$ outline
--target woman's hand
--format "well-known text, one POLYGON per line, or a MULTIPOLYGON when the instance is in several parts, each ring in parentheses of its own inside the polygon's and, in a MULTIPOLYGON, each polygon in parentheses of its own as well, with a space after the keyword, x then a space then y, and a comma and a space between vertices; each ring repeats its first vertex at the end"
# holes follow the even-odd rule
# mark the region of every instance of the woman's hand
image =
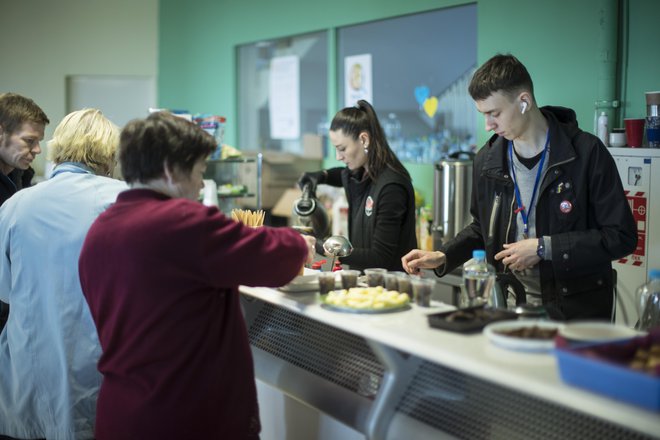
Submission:
POLYGON ((308 257, 306 263, 306 264, 310 264, 314 261, 316 251, 315 250, 315 245, 316 241, 315 237, 307 235, 302 236, 306 242, 308 250, 308 257))
POLYGON ((445 263, 446 257, 444 253, 437 251, 427 251, 416 249, 414 249, 402 257, 402 265, 405 271, 411 274, 416 274, 422 269, 434 269, 445 263))

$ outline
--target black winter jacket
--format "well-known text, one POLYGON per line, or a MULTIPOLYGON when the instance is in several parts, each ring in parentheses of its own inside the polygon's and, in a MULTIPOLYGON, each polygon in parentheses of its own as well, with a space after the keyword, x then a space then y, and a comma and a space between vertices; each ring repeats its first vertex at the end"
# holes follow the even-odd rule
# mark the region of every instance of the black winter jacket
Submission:
POLYGON ((354 174, 347 168, 329 168, 325 183, 334 186, 344 186, 349 207, 349 238, 354 248, 350 256, 341 258, 342 263, 346 263, 353 269, 361 270, 372 267, 379 267, 393 270, 402 271, 401 257, 416 247, 414 191, 410 180, 388 168, 380 174, 375 182, 370 179, 360 180, 361 173, 354 174))
MULTIPOLYGON (((542 111, 550 126, 550 144, 548 168, 543 177, 536 209, 536 236, 551 236, 552 259, 540 261, 540 277, 543 303, 560 313, 566 319, 610 319, 613 302, 613 279, 611 262, 633 252, 637 242, 636 224, 625 196, 615 162, 607 149, 598 138, 579 129, 573 109, 558 107, 542 107, 542 111)), ((509 173, 507 158, 507 139, 494 135, 475 157, 471 206, 473 222, 440 249, 447 256, 446 265, 435 271, 441 276, 470 259, 473 249, 486 248, 488 261, 500 272, 505 272, 502 262, 494 260, 494 255, 503 249, 503 244, 515 241, 516 231, 514 185, 509 173)))
POLYGON ((31 167, 26 170, 15 169, 7 175, 0 173, 0 206, 10 197, 19 190, 31 186, 31 182, 34 175, 34 171, 31 167))

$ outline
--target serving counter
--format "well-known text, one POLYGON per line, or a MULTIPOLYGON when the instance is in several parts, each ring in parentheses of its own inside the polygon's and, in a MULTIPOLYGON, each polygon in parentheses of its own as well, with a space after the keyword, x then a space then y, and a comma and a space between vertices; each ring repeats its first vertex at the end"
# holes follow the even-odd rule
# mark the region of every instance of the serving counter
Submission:
POLYGON ((564 384, 560 379, 554 355, 511 351, 494 346, 481 334, 465 335, 434 329, 428 326, 426 314, 452 309, 443 304, 427 309, 413 305, 406 311, 373 315, 335 312, 321 307, 318 293, 284 293, 276 289, 241 286, 242 300, 255 362, 255 372, 259 380, 363 433, 367 439, 454 438, 477 439, 635 439, 660 438, 660 414, 620 402, 564 384))

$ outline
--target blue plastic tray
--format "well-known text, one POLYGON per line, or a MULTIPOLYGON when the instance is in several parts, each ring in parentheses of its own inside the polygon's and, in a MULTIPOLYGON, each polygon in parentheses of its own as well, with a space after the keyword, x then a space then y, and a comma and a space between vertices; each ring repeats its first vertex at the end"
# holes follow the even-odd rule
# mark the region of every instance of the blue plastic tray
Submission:
POLYGON ((606 353, 607 349, 615 345, 630 344, 641 344, 651 338, 654 343, 660 343, 660 332, 643 337, 636 338, 623 342, 574 347, 558 347, 555 351, 558 361, 560 376, 566 383, 612 397, 612 398, 641 406, 652 411, 660 411, 660 377, 634 370, 621 363, 621 361, 610 360, 600 354, 594 355, 594 353, 606 353))

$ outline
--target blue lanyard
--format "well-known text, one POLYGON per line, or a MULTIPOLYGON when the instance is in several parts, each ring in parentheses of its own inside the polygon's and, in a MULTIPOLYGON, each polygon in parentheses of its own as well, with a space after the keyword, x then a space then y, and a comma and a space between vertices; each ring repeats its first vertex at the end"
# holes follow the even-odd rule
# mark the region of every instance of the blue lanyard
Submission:
POLYGON ((520 213, 523 221, 523 237, 528 239, 529 233, 528 216, 532 211, 533 204, 535 199, 537 190, 541 177, 546 154, 548 149, 550 133, 548 129, 544 148, 541 157, 529 206, 528 210, 525 209, 521 196, 515 173, 515 169, 513 161, 513 142, 510 140, 508 141, 509 157, 514 186, 516 202, 518 207, 515 212, 520 213))

